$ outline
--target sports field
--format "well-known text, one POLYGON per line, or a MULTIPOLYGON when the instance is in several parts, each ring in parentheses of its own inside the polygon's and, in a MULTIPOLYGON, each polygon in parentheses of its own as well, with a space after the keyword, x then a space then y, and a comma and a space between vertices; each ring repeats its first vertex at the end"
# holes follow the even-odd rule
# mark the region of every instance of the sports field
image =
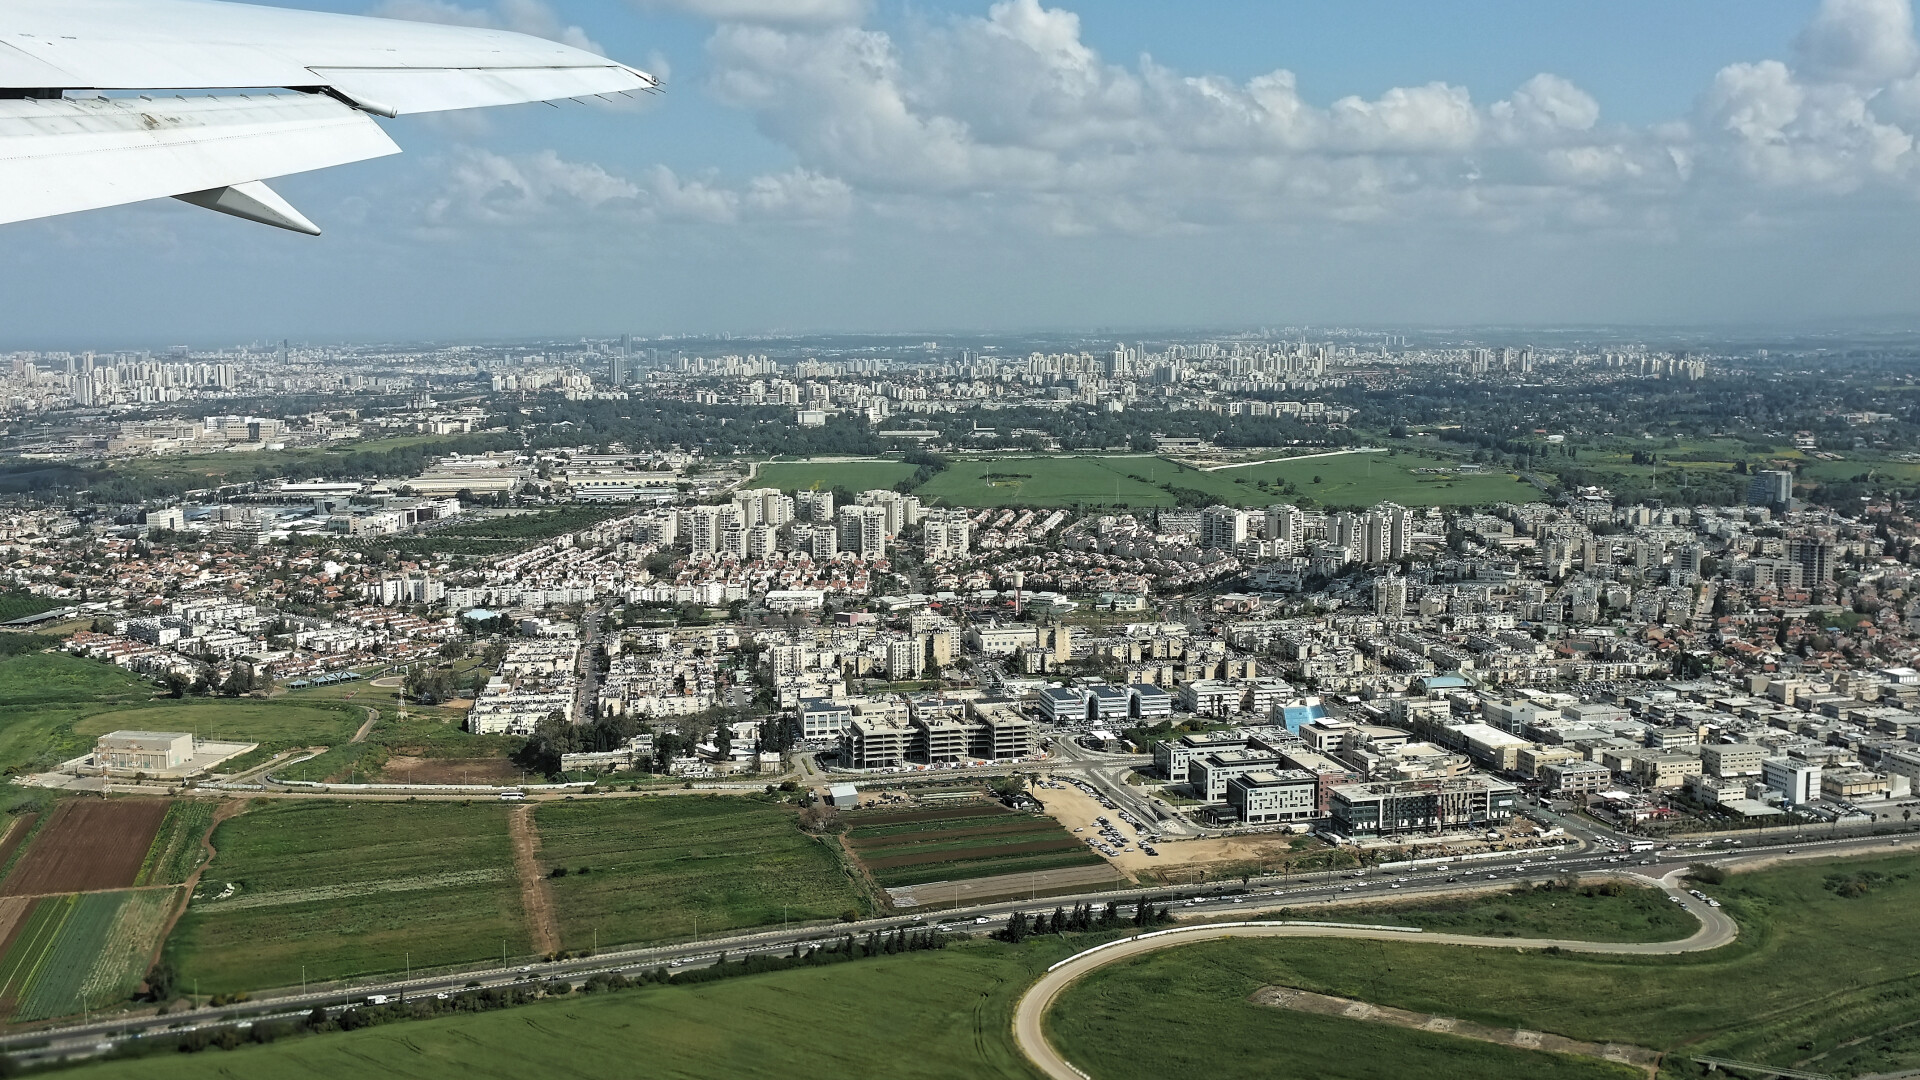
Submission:
POLYGON ((658 798, 542 803, 535 812, 543 868, 568 870, 566 876, 549 879, 564 949, 581 949, 600 944, 691 940, 697 927, 701 937, 748 927, 837 918, 847 910, 865 910, 860 891, 824 841, 801 832, 793 810, 761 799, 730 796, 675 796, 658 798))
POLYGON ((1102 858, 1050 816, 1011 812, 997 805, 986 804, 935 810, 852 814, 846 818, 852 825, 846 841, 878 885, 887 888, 1100 864, 1102 858))
POLYGON ((1219 1076, 1391 1075, 1408 1041, 1431 1038, 1343 1019, 1311 1018, 1249 1004, 1246 997, 1264 985, 1288 986, 1504 1027, 1519 1027, 1596 1041, 1614 1041, 1850 1076, 1920 1067, 1920 1036, 1912 1026, 1920 981, 1911 959, 1920 952, 1920 929, 1905 915, 1920 898, 1920 858, 1799 863, 1735 876, 1710 890, 1742 925, 1738 943, 1709 953, 1674 958, 1520 954, 1429 945, 1347 941, 1248 941, 1196 944, 1101 970, 1067 992, 1051 1016, 1056 1043, 1101 1080, 1176 1075, 1203 1060, 1219 1076), (1156 1024, 1137 1022, 1148 1011, 1156 1024))
POLYGON ((877 460, 843 462, 778 462, 760 465, 751 487, 774 487, 786 491, 810 489, 817 485, 821 490, 840 488, 855 492, 879 488, 891 488, 898 482, 912 478, 916 471, 916 466, 897 461, 877 460))
POLYGON ((526 954, 530 948, 510 851, 505 806, 495 803, 311 801, 262 801, 218 826, 211 841, 217 853, 204 872, 195 898, 166 947, 183 980, 197 978, 203 994, 300 984, 303 969, 313 981, 403 970, 409 961, 416 968, 526 954))

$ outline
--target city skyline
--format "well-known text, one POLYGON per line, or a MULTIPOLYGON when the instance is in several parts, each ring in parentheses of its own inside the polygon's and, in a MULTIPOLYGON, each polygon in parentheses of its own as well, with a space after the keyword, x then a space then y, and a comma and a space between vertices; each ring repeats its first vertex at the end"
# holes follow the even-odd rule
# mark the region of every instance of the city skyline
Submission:
POLYGON ((70 344, 79 325, 93 342, 525 338, 574 333, 682 334, 1316 324, 1406 325, 1894 326, 1916 314, 1900 267, 1912 246, 1920 91, 1910 5, 1899 0, 1701 6, 1683 15, 1627 4, 1606 15, 1543 16, 1510 4, 1469 4, 1443 18, 1398 3, 1335 11, 1201 4, 1176 24, 1148 5, 819 3, 775 6, 735 0, 462 7, 428 0, 390 0, 372 13, 502 26, 596 48, 665 73, 671 93, 638 107, 540 106, 392 122, 407 155, 286 180, 284 190, 329 230, 312 242, 152 204, 8 228, 16 253, 0 313, 15 348, 70 344), (126 294, 104 312, 92 287, 47 288, 46 281, 93 281, 126 294))

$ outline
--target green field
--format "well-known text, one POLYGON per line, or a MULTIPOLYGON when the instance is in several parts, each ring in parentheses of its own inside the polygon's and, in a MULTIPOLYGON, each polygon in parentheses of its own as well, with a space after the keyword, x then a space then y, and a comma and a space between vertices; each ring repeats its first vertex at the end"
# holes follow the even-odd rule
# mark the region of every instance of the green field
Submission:
POLYGON ((75 733, 75 723, 91 713, 150 701, 155 687, 111 665, 62 654, 34 654, 13 656, 0 661, 0 700, 8 707, 0 711, 0 768, 16 771, 47 767, 87 751, 92 741, 75 733))
MULTIPOLYGON (((1602 941, 1658 941, 1683 939, 1697 930, 1698 922, 1670 902, 1663 891, 1647 887, 1617 886, 1613 891, 1590 885, 1571 890, 1556 884, 1512 889, 1451 899, 1429 898, 1409 902, 1338 906, 1338 920, 1374 924, 1416 926, 1435 931, 1491 936, 1530 936, 1602 941)), ((1279 917, 1313 919, 1329 917, 1326 910, 1300 909, 1280 912, 1279 917)))
POLYGON ((661 1077, 676 1080, 791 1080, 808 1077, 903 1080, 1031 1080, 1036 1076, 1010 1041, 1011 1015, 1018 993, 1050 963, 1071 953, 1073 944, 1036 941, 1020 948, 981 941, 936 952, 906 954, 683 987, 650 987, 611 994, 574 995, 505 1012, 464 1015, 192 1055, 174 1054, 85 1065, 64 1074, 79 1080, 200 1080, 213 1076, 345 1080, 373 1075, 403 1080, 570 1080, 581 1077, 661 1077))
POLYGON ((847 840, 876 883, 885 888, 1099 864, 1104 860, 1048 815, 1010 813, 996 806, 976 807, 852 817, 847 840))
POLYGON ((203 739, 261 743, 263 748, 334 744, 351 738, 365 715, 358 710, 292 705, 248 700, 183 699, 176 702, 156 703, 138 709, 97 713, 75 724, 75 733, 89 740, 115 730, 188 731, 203 739))
MULTIPOLYGON (((1447 458, 1403 452, 1399 453, 1360 453, 1234 468, 1209 474, 1214 477, 1231 477, 1240 485, 1258 492, 1259 480, 1274 486, 1290 483, 1295 491, 1323 505, 1371 505, 1387 500, 1411 507, 1487 505, 1500 502, 1526 503, 1542 499, 1541 491, 1505 470, 1482 473, 1459 472, 1460 462, 1447 458)), ((1264 505, 1257 500, 1247 505, 1264 505)))
POLYGON ((1271 1047, 1308 1026, 1346 1050, 1344 1075, 1388 1075, 1403 1036, 1342 1020, 1307 1026, 1303 1017, 1244 1003, 1262 985, 1284 985, 1490 1024, 1829 1072, 1888 1072, 1920 1066, 1920 1044, 1911 1026, 1920 1004, 1920 929, 1908 915, 1920 897, 1920 857, 1794 864, 1737 876, 1711 890, 1742 925, 1740 941, 1710 953, 1669 958, 1526 954, 1433 945, 1349 941, 1197 943, 1098 971, 1064 995, 1052 1017, 1061 1047, 1102 1079, 1176 1075, 1204 1037, 1213 1069, 1223 1075, 1278 1075, 1271 1047), (1371 1036, 1384 1040, 1378 1052, 1360 1052, 1371 1036), (1138 1025, 1147 1011, 1164 1023, 1138 1025))
POLYGON ((871 460, 842 462, 778 462, 760 465, 750 487, 774 487, 785 491, 806 490, 818 485, 822 489, 842 488, 854 492, 876 489, 890 489, 898 482, 912 478, 917 466, 898 461, 871 460))
POLYGON ((171 804, 151 846, 135 884, 141 886, 160 884, 183 884, 199 865, 204 852, 201 842, 211 824, 217 805, 212 799, 190 798, 178 800, 171 804))
MULTIPOLYGON (((504 1080, 543 1080, 634 1073, 642 1060, 645 1074, 686 1080, 789 1079, 810 1076, 883 1077, 911 1080, 1028 1080, 1036 1076, 1010 1041, 1011 1015, 1015 1000, 1049 965, 1101 939, 1093 934, 1031 939, 1018 948, 984 940, 958 943, 942 951, 899 955, 683 987, 653 987, 604 995, 575 995, 502 1013, 459 1016, 192 1055, 173 1054, 82 1066, 71 1073, 78 1080, 182 1080, 210 1076, 267 1076, 317 1080, 366 1076, 370 1069, 405 1080, 471 1077, 504 1080)), ((1368 1025, 1330 1020, 1325 1028, 1294 1027, 1264 1049, 1280 1060, 1303 1054, 1313 1061, 1341 1064, 1339 1052, 1317 1049, 1302 1036, 1326 1034, 1325 1046, 1348 1046, 1356 1038, 1363 1057, 1391 1050, 1404 1072, 1322 1072, 1326 1076, 1540 1077, 1544 1080, 1578 1080, 1619 1075, 1549 1055, 1534 1055, 1415 1032, 1387 1047, 1371 1039, 1396 1034, 1368 1025)), ((1138 1028, 1160 1027, 1167 1017, 1151 1007, 1131 1018, 1138 1028)))
POLYGON ((1128 473, 1140 471, 1156 459, 1141 457, 1052 456, 1048 457, 998 457, 990 459, 965 458, 952 461, 948 467, 915 490, 923 500, 957 506, 1057 506, 1102 505, 1146 508, 1174 506, 1176 497, 1154 485, 1129 478, 1128 473))
POLYGON ((569 869, 568 876, 550 880, 564 949, 580 949, 599 944, 689 940, 697 926, 701 937, 754 926, 836 918, 846 911, 864 909, 860 891, 824 841, 802 833, 791 810, 759 799, 724 796, 677 796, 656 798, 542 803, 535 814, 544 866, 569 869))
POLYGON ((303 970, 313 982, 401 970, 410 960, 415 970, 440 965, 526 954, 531 948, 515 879, 506 820, 510 808, 494 803, 313 801, 263 801, 217 828, 212 841, 217 854, 204 872, 197 897, 166 946, 183 979, 198 978, 204 994, 300 984, 303 970), (213 900, 229 882, 237 887, 230 899, 213 900))
POLYGON ((1476 474, 1459 471, 1459 461, 1424 454, 1372 452, 1343 454, 1204 471, 1159 457, 1127 455, 959 459, 916 490, 923 499, 958 506, 1121 506, 1133 508, 1164 508, 1176 505, 1182 492, 1197 492, 1203 499, 1243 507, 1260 507, 1307 498, 1322 506, 1365 506, 1388 500, 1413 507, 1487 504, 1534 501, 1540 497, 1538 489, 1507 472, 1476 474))
POLYGON ((150 909, 174 895, 164 891, 149 894, 116 891, 40 900, 39 907, 64 911, 56 932, 45 939, 44 950, 21 965, 20 981, 11 991, 18 1001, 11 1018, 16 1021, 40 1020, 81 1012, 86 1008, 118 1003, 126 998, 145 971, 145 964, 159 925, 155 919, 140 920, 148 931, 110 951, 106 948, 128 900, 138 896, 143 909, 150 909), (104 977, 94 978, 95 967, 103 960, 109 961, 104 977))

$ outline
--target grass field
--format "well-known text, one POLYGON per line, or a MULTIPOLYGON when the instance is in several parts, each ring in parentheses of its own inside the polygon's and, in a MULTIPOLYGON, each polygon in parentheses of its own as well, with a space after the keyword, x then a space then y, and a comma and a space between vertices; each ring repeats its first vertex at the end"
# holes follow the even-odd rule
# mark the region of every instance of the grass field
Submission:
POLYGON ((963 458, 952 461, 946 469, 915 490, 924 500, 959 506, 1041 506, 1124 505, 1132 507, 1169 507, 1176 503, 1173 495, 1151 484, 1131 479, 1126 474, 1155 459, 1140 457, 1051 456, 1047 457, 998 457, 990 459, 963 458))
POLYGON ((74 724, 87 715, 117 706, 125 707, 152 699, 155 687, 109 664, 61 654, 32 654, 0 659, 0 700, 8 707, 0 711, 0 768, 19 771, 49 766, 85 751, 92 741, 75 733, 74 724))
POLYGON ((199 894, 166 946, 182 977, 199 979, 204 994, 297 984, 303 971, 314 981, 402 970, 410 956, 414 970, 444 964, 526 954, 531 948, 514 875, 504 805, 490 804, 314 801, 264 801, 218 827, 212 840, 217 854, 201 878, 199 894), (237 889, 227 900, 213 900, 229 882, 237 889))
MULTIPOLYGON (((1339 921, 1389 925, 1418 926, 1428 930, 1491 936, 1538 936, 1601 941, 1656 941, 1684 939, 1697 929, 1698 923, 1668 900, 1665 892, 1648 887, 1622 887, 1616 894, 1588 887, 1570 890, 1556 886, 1506 890, 1456 898, 1425 898, 1409 902, 1337 906, 1339 921)), ((1317 908, 1282 912, 1279 917, 1315 919, 1332 917, 1317 908)))
POLYGON ((653 987, 605 995, 574 995, 501 1013, 472 1014, 195 1055, 176 1054, 86 1065, 64 1074, 79 1080, 200 1080, 209 1076, 272 1077, 290 1080, 345 1080, 376 1074, 401 1080, 570 1080, 580 1077, 650 1076, 686 1080, 791 1080, 806 1077, 887 1078, 891 1080, 1032 1080, 1036 1076, 1010 1041, 1012 1007, 1020 991, 1050 963, 1071 953, 1074 945, 1036 941, 1020 948, 982 941, 931 951, 682 987, 653 987))
POLYGON ((1208 474, 1215 477, 1230 476, 1241 486, 1258 491, 1257 482, 1264 480, 1271 484, 1291 483, 1296 491, 1324 505, 1372 505, 1385 500, 1412 507, 1468 505, 1536 501, 1542 497, 1539 490, 1508 472, 1468 473, 1458 472, 1459 462, 1445 458, 1405 452, 1349 454, 1237 468, 1208 474))
POLYGON ((597 939, 600 944, 686 940, 693 936, 696 919, 701 936, 754 926, 837 918, 843 911, 864 909, 860 892, 825 842, 802 833, 791 810, 753 798, 677 796, 673 797, 541 804, 535 814, 543 866, 570 870, 566 877, 551 880, 563 949, 587 948, 597 939))
POLYGON ((916 466, 897 461, 872 460, 843 462, 779 462, 759 465, 752 487, 774 487, 788 492, 812 488, 817 483, 821 489, 842 488, 856 492, 879 488, 892 488, 895 483, 914 477, 916 466))
POLYGON ((1130 455, 960 459, 916 490, 923 499, 961 506, 1122 506, 1134 508, 1166 508, 1178 502, 1170 488, 1196 491, 1223 504, 1260 507, 1307 497, 1322 505, 1359 507, 1392 500, 1412 507, 1487 504, 1538 499, 1538 490, 1507 472, 1472 474, 1460 472, 1456 461, 1424 454, 1380 452, 1314 457, 1205 472, 1163 458, 1130 455))
POLYGON ((994 805, 854 816, 846 841, 877 883, 884 888, 1098 864, 1104 860, 1053 819, 1044 815, 1013 813, 994 805))
MULTIPOLYGON (((1275 1039, 1293 1040, 1305 1018, 1243 1004, 1261 985, 1285 985, 1502 1026, 1523 1027, 1597 1041, 1611 1040, 1825 1072, 1888 1072, 1920 1066, 1920 1043, 1910 1026, 1920 1005, 1920 928, 1907 916, 1920 896, 1920 858, 1801 863, 1736 876, 1711 890, 1742 925, 1740 941, 1715 952, 1672 958, 1521 954, 1430 945, 1347 941, 1202 943, 1096 972, 1064 996, 1053 1018, 1062 1047, 1102 1078, 1176 1074, 1202 1031, 1214 1050, 1210 1059, 1226 1075, 1253 1075, 1271 1059, 1275 1039), (1150 1028, 1136 1024, 1142 1009, 1168 1021, 1150 1028)), ((1347 1021, 1329 1021, 1326 1038, 1347 1049, 1347 1075, 1384 1075, 1405 1036, 1373 1031, 1383 1041, 1377 1057, 1356 1050, 1371 1030, 1347 1021)))
MULTIPOLYGON (((1033 939, 1018 948, 984 940, 956 944, 947 949, 684 987, 656 987, 610 995, 572 996, 503 1013, 453 1017, 192 1056, 172 1054, 73 1069, 75 1080, 193 1080, 208 1076, 269 1076, 308 1080, 347 1080, 374 1071, 402 1079, 556 1080, 587 1075, 627 1075, 644 1059, 647 1075, 689 1080, 783 1080, 811 1076, 884 1077, 906 1080, 1028 1080, 1035 1077, 1009 1038, 1013 1003, 1047 966, 1093 943, 1093 936, 1033 939)), ((1622 1076, 1563 1059, 1412 1033, 1388 1046, 1368 1040, 1380 1030, 1364 1024, 1300 1017, 1263 1048, 1270 1069, 1232 1072, 1210 1062, 1199 1074, 1229 1076, 1526 1077, 1567 1080, 1622 1076), (1284 1062, 1298 1054, 1333 1067, 1323 1072, 1285 1071, 1284 1062), (1390 1052, 1404 1070, 1364 1071, 1364 1064, 1390 1052), (1347 1069, 1338 1048, 1356 1045, 1363 1071, 1347 1069)), ((1202 1022, 1150 1007, 1129 1019, 1137 1028, 1198 1027, 1198 1046, 1212 1043, 1202 1022)))
POLYGON ((365 715, 357 709, 299 706, 249 700, 181 699, 131 710, 103 712, 88 717, 75 725, 75 733, 89 740, 115 730, 188 731, 203 739, 261 743, 262 748, 332 744, 350 739, 365 715))

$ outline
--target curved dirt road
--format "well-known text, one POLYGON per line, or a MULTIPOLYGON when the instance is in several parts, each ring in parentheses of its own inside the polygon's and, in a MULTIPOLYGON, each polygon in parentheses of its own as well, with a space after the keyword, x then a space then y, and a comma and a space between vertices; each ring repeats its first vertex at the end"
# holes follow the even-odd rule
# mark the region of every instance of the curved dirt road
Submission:
POLYGON ((1402 941, 1509 949, 1543 949, 1554 946, 1569 952, 1627 955, 1672 955, 1717 949, 1735 941, 1738 925, 1722 910, 1699 903, 1669 880, 1655 882, 1682 900, 1687 911, 1701 921, 1700 929, 1685 939, 1663 942, 1602 942, 1537 938, 1514 938, 1436 933, 1352 924, 1290 922, 1207 924, 1158 931, 1097 947, 1057 963, 1020 998, 1013 1021, 1015 1041, 1030 1060, 1052 1080, 1089 1080, 1088 1075, 1074 1066, 1045 1039, 1042 1020, 1054 1001, 1076 980, 1101 967, 1169 947, 1222 938, 1270 937, 1291 938, 1328 937, 1402 941))

